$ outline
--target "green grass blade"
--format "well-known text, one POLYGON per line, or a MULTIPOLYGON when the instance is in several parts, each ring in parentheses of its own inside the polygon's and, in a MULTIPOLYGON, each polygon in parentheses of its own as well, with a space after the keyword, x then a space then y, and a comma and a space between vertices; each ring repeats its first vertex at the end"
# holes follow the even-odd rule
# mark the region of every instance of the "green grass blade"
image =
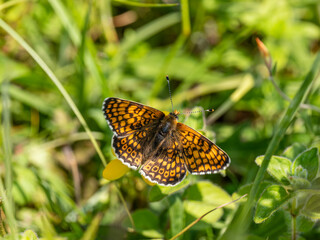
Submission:
POLYGON ((189 4, 188 0, 181 0, 181 8, 182 26, 182 34, 185 36, 189 36, 191 32, 190 19, 189 8, 189 4))
POLYGON ((180 5, 178 3, 166 4, 148 3, 144 3, 131 1, 125 0, 114 0, 112 1, 124 4, 131 6, 140 7, 171 7, 180 5))
POLYGON ((7 221, 12 235, 12 239, 16 239, 16 235, 18 231, 16 222, 14 217, 15 213, 12 196, 12 188, 13 184, 12 173, 12 155, 11 136, 10 132, 11 128, 10 102, 8 90, 9 86, 8 87, 9 83, 5 80, 2 85, 1 93, 2 93, 3 122, 2 129, 2 139, 4 156, 5 172, 5 189, 1 177, 0 180, 0 199, 3 203, 5 211, 7 217, 7 221))
POLYGON ((103 155, 101 150, 98 145, 89 128, 85 120, 79 110, 70 96, 61 83, 50 68, 47 65, 40 57, 24 40, 21 36, 17 33, 5 22, 1 19, 0 20, 0 26, 20 44, 32 57, 49 77, 56 86, 61 93, 80 122, 84 128, 90 138, 90 139, 94 146, 100 158, 104 165, 106 165, 106 161, 103 155))
POLYGON ((266 151, 264 159, 260 168, 259 169, 248 197, 248 200, 240 212, 238 216, 229 226, 227 230, 221 239, 229 239, 233 236, 238 236, 240 240, 249 225, 249 224, 252 219, 250 214, 252 209, 254 208, 254 199, 257 194, 259 185, 262 181, 267 168, 272 156, 278 147, 280 142, 293 119, 301 103, 303 103, 315 79, 320 67, 320 54, 319 52, 316 58, 310 71, 306 77, 298 91, 293 99, 290 103, 284 115, 275 129, 275 133, 266 151))

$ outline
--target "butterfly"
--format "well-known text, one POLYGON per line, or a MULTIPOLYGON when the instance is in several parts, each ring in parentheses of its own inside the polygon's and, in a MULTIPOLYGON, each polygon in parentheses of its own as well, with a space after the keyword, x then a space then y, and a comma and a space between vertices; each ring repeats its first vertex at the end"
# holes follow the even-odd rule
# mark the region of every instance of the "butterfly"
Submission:
POLYGON ((150 181, 165 186, 173 186, 181 182, 185 177, 188 171, 192 174, 209 174, 216 173, 228 167, 230 163, 230 158, 226 153, 210 140, 192 128, 182 123, 178 122, 179 111, 174 111, 168 114, 151 107, 131 101, 118 98, 111 97, 104 100, 102 109, 109 126, 114 134, 112 141, 112 146, 116 155, 122 162, 122 163, 135 170, 139 170, 140 174, 150 181))

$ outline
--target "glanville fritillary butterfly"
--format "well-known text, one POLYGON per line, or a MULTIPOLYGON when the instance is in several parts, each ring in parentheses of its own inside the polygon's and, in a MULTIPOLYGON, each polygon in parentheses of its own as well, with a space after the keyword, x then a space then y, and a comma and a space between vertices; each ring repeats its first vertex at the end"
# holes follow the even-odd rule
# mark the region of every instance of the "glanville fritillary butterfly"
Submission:
POLYGON ((230 163, 230 158, 226 153, 210 140, 195 130, 182 123, 178 122, 179 111, 174 111, 168 114, 151 107, 131 101, 118 98, 111 97, 105 99, 103 103, 103 113, 110 127, 114 134, 112 144, 115 154, 124 164, 133 169, 138 170, 146 178, 150 181, 165 186, 173 186, 179 183, 185 178, 187 171, 193 174, 209 174, 216 173, 227 168, 230 163))

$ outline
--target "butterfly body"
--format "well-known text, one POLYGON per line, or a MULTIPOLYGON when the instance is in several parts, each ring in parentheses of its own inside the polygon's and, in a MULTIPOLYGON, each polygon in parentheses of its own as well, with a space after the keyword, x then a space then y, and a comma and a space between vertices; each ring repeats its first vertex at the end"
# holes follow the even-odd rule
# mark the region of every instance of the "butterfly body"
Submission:
POLYGON ((205 174, 214 173, 226 168, 230 162, 228 155, 222 150, 208 139, 193 129, 184 124, 178 122, 178 112, 176 111, 167 115, 157 109, 134 102, 117 98, 106 98, 103 104, 103 111, 106 119, 111 129, 114 133, 112 145, 116 155, 123 163, 133 169, 137 170, 149 180, 162 185, 175 185, 183 180, 188 170, 193 174, 205 174))

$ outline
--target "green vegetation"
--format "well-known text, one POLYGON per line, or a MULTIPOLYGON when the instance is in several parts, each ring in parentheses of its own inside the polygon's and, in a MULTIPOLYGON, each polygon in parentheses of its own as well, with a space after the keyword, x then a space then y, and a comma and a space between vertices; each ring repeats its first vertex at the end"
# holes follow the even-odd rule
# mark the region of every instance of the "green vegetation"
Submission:
POLYGON ((12 0, 0 2, 0 113, 1 117, 0 180, 0 237, 6 239, 173 239, 252 239, 320 239, 320 173, 319 169, 320 125, 320 2, 315 0, 302 1, 296 0, 232 1, 191 0, 171 1, 106 0, 88 1, 52 0, 46 1, 12 0), (137 171, 122 169, 125 175, 111 182, 103 178, 104 167, 115 158, 111 150, 112 135, 101 110, 103 99, 111 96, 136 101, 164 111, 172 111, 165 75, 170 75, 173 104, 180 112, 214 108, 214 112, 182 115, 179 120, 200 131, 226 151, 232 160, 229 168, 220 174, 208 175, 188 175, 182 183, 173 187, 149 186, 137 171), (249 194, 240 200, 232 202, 245 194, 249 194))

